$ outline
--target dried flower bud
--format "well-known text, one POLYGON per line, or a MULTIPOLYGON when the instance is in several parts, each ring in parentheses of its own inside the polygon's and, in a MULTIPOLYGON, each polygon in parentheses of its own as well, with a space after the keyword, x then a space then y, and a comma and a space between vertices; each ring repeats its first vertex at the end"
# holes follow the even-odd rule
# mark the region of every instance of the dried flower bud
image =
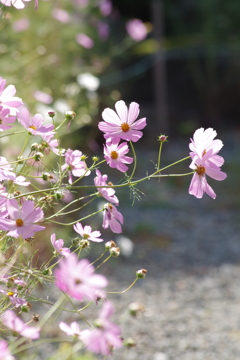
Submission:
POLYGON ((18 164, 23 164, 24 163, 23 158, 24 160, 23 156, 18 156, 17 158, 18 164))
POLYGON ((39 145, 37 143, 33 143, 31 146, 31 151, 37 151, 39 149, 39 145))
POLYGON ((113 247, 117 247, 116 243, 112 240, 110 241, 108 241, 105 245, 105 250, 108 251, 113 247))
POLYGON ((40 315, 36 314, 33 314, 32 319, 34 322, 38 322, 39 320, 40 315))
POLYGON ((136 302, 134 302, 130 304, 128 310, 130 315, 134 317, 138 315, 137 314, 144 311, 145 309, 144 305, 140 303, 136 302))
POLYGON ((17 196, 19 196, 21 193, 22 192, 18 190, 13 193, 14 197, 17 196))
POLYGON ((27 200, 34 201, 35 199, 36 198, 32 195, 28 195, 26 198, 27 200))
POLYGON ((144 279, 146 277, 147 271, 146 269, 140 269, 142 270, 138 270, 136 273, 137 278, 140 279, 144 279))
POLYGON ((56 114, 56 112, 54 111, 49 111, 48 113, 49 117, 53 118, 56 114))
POLYGON ((26 238, 25 241, 28 242, 31 246, 34 239, 34 237, 28 237, 30 238, 26 238))
POLYGON ((92 160, 95 162, 99 161, 99 157, 95 156, 94 157, 93 155, 92 160))
POLYGON ((32 307, 31 303, 27 302, 27 304, 22 306, 21 307, 22 312, 29 312, 29 311, 32 307))
POLYGON ((114 257, 118 257, 120 254, 120 248, 118 247, 112 247, 109 251, 110 255, 112 255, 114 257))
POLYGON ((79 241, 79 245, 83 248, 86 248, 90 246, 90 243, 87 239, 83 239, 79 241))
POLYGON ((38 152, 34 154, 34 160, 37 161, 37 162, 42 160, 44 156, 41 152, 38 152))
POLYGON ((51 176, 48 172, 44 172, 42 175, 42 179, 45 181, 50 181, 48 180, 52 179, 52 174, 51 176))
POLYGON ((71 121, 75 118, 76 114, 74 111, 70 111, 66 112, 65 116, 67 120, 71 121))
POLYGON ((136 342, 133 340, 135 339, 129 338, 124 341, 124 346, 128 347, 126 348, 131 348, 136 346, 136 342))
POLYGON ((161 143, 166 142, 169 140, 167 140, 168 136, 162 134, 158 137, 158 141, 163 142, 161 143))

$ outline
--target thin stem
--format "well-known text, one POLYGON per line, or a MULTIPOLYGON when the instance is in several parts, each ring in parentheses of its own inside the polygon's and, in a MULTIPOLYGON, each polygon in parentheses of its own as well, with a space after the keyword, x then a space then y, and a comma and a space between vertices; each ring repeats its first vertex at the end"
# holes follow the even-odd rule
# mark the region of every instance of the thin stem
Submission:
POLYGON ((161 169, 160 168, 160 164, 161 158, 162 147, 163 143, 161 141, 160 143, 159 152, 158 153, 158 157, 157 170, 161 169))
POLYGON ((96 271, 99 267, 100 269, 100 265, 101 266, 109 260, 112 256, 113 255, 109 255, 102 263, 95 268, 96 271))
POLYGON ((134 165, 131 176, 130 176, 129 181, 129 183, 132 179, 134 175, 136 168, 137 163, 137 159, 134 147, 132 141, 130 141, 131 148, 134 156, 134 165))
POLYGON ((106 249, 96 260, 91 263, 92 266, 94 264, 103 257, 106 252, 106 249))
POLYGON ((127 292, 127 291, 131 289, 132 285, 133 287, 136 282, 137 282, 138 278, 136 278, 130 286, 126 289, 122 291, 118 292, 107 292, 105 293, 112 294, 123 294, 127 292))
POLYGON ((51 220, 49 222, 61 225, 70 226, 71 226, 88 218, 99 213, 103 211, 103 209, 101 209, 91 214, 86 216, 71 223, 65 224, 67 223, 62 223, 51 220))

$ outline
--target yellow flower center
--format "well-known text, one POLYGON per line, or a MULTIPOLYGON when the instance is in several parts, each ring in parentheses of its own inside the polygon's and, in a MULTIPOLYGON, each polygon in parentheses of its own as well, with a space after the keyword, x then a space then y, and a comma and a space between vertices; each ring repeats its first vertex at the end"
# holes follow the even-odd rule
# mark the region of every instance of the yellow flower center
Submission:
POLYGON ((201 166, 197 166, 197 167, 196 171, 198 175, 203 176, 205 173, 205 167, 201 166))
POLYGON ((8 296, 13 296, 14 294, 14 293, 10 291, 8 292, 7 293, 8 296))
POLYGON ((111 154, 111 158, 115 160, 116 159, 118 158, 118 153, 116 151, 112 151, 111 154))
POLYGON ((0 124, 2 124, 2 119, 0 117, 0 124))
POLYGON ((128 132, 130 130, 130 126, 126 123, 123 123, 121 126, 122 131, 124 132, 128 132))
POLYGON ((34 126, 32 125, 28 128, 30 128, 34 130, 38 129, 34 126))
POLYGON ((21 227, 25 224, 24 223, 22 219, 17 219, 16 221, 16 225, 17 227, 21 227))

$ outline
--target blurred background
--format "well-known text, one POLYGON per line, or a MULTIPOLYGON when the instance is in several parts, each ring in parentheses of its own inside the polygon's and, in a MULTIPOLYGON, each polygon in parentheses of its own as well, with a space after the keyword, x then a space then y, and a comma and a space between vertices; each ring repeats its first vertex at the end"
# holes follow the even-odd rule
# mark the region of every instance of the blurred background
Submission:
MULTIPOLYGON (((107 230, 103 235, 106 240, 114 239, 122 249, 122 256, 106 265, 105 274, 112 278, 112 287, 125 289, 129 284, 130 274, 142 266, 148 269, 148 281, 126 294, 124 299, 113 299, 119 311, 124 311, 133 300, 142 303, 140 314, 134 324, 124 315, 122 319, 124 332, 137 340, 137 347, 130 350, 121 350, 113 359, 162 360, 213 360, 240 360, 240 290, 239 184, 240 124, 240 0, 163 0, 39 0, 39 8, 35 12, 33 2, 28 3, 24 11, 10 8, 0 24, 0 75, 17 88, 17 96, 21 97, 33 114, 38 112, 47 117, 48 110, 56 110, 59 124, 67 111, 72 110, 77 114, 69 129, 62 129, 61 137, 64 148, 79 149, 90 157, 94 154, 102 156, 103 137, 97 126, 104 108, 114 108, 115 102, 121 99, 128 104, 133 101, 140 103, 140 117, 147 117, 147 125, 142 139, 136 145, 139 162, 136 177, 144 176, 152 171, 157 155, 157 134, 164 133, 169 134, 169 143, 164 144, 162 164, 166 165, 188 155, 189 138, 198 127, 214 127, 225 146, 220 154, 226 158, 223 170, 229 177, 223 182, 209 181, 218 196, 214 201, 206 195, 200 200, 188 195, 190 177, 146 182, 139 187, 146 195, 133 207, 127 190, 118 191, 119 207, 125 218, 123 238, 116 236, 107 230)), ((40 238, 36 246, 40 260, 52 252, 50 245, 40 238)), ((51 228, 48 235, 54 231, 64 238, 67 246, 74 235, 65 230, 51 228)), ((102 172, 107 174, 113 183, 119 180, 119 172, 104 166, 102 172)), ((189 172, 188 162, 173 168, 172 173, 189 172)), ((89 223, 94 229, 101 226, 102 218, 97 216, 89 223)), ((99 247, 92 246, 91 256, 99 255, 99 247)))

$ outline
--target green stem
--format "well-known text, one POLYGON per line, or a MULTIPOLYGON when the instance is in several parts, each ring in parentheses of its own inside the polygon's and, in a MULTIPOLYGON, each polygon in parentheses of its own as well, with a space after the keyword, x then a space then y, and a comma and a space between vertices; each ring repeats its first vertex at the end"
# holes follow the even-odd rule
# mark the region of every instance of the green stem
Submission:
POLYGON ((95 270, 96 270, 105 263, 113 256, 111 255, 109 255, 102 263, 95 268, 95 270))
POLYGON ((99 213, 103 211, 103 209, 102 209, 100 210, 99 210, 91 214, 86 216, 71 223, 65 224, 67 223, 62 223, 51 220, 49 222, 61 225, 70 226, 71 226, 88 218, 99 213))
POLYGON ((132 141, 130 141, 131 148, 134 156, 134 165, 131 176, 130 176, 129 181, 130 183, 132 179, 136 170, 137 160, 137 159, 134 147, 132 141))
POLYGON ((161 141, 160 143, 158 155, 158 159, 157 170, 161 169, 160 168, 160 163, 161 157, 162 147, 163 143, 161 141))
POLYGON ((137 282, 138 278, 136 278, 130 286, 126 289, 122 291, 118 292, 107 292, 105 293, 112 294, 123 294, 127 292, 127 291, 131 289, 132 285, 133 287, 136 282, 137 282))

